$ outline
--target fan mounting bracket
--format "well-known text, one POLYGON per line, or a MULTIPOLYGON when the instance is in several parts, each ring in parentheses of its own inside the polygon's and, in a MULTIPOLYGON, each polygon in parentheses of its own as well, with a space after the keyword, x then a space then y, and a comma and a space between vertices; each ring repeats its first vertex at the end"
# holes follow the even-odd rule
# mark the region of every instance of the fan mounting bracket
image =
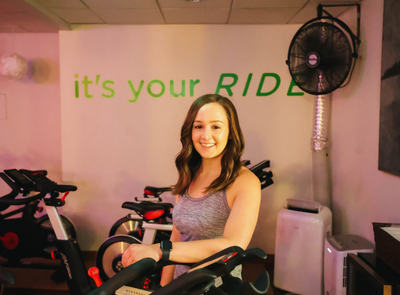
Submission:
MULTIPOLYGON (((324 7, 347 7, 356 6, 357 10, 357 35, 356 35, 350 30, 347 32, 350 34, 354 37, 358 46, 360 43, 360 5, 359 3, 356 3, 352 4, 324 4, 319 4, 317 7, 317 16, 318 20, 323 18, 323 13, 325 13, 328 17, 336 20, 329 12, 324 9, 324 7)), ((340 24, 340 19, 339 22, 340 24)))

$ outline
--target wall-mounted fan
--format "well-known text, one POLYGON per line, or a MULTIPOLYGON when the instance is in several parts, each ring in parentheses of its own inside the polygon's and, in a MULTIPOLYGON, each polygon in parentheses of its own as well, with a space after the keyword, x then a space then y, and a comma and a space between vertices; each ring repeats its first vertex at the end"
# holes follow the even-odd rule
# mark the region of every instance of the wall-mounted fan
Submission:
POLYGON ((291 75, 297 86, 307 93, 317 95, 327 94, 342 86, 345 81, 349 82, 358 55, 357 53, 360 42, 359 35, 359 4, 340 5, 320 5, 317 7, 318 17, 307 22, 298 30, 291 42, 289 47, 287 63, 291 75), (329 14, 323 7, 342 6, 354 6, 358 6, 358 21, 357 36, 353 33, 345 23, 329 14), (323 17, 323 12, 327 15, 323 17))

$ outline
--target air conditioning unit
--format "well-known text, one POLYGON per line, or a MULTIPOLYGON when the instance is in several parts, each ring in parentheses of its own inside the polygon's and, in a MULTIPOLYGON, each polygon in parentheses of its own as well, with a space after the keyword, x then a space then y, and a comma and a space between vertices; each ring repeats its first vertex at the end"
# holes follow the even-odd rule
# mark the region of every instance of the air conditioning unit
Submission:
POLYGON ((275 252, 274 283, 275 287, 291 292, 307 295, 322 295, 324 291, 323 285, 324 281, 323 271, 324 267, 324 245, 326 236, 331 236, 332 214, 329 208, 317 202, 297 199, 288 199, 286 208, 281 209, 278 213, 277 224, 275 252))
POLYGON ((324 268, 324 295, 346 295, 347 281, 347 255, 350 253, 372 253, 374 250, 374 244, 365 238, 355 235, 332 235, 334 236, 327 237, 325 241, 324 268))

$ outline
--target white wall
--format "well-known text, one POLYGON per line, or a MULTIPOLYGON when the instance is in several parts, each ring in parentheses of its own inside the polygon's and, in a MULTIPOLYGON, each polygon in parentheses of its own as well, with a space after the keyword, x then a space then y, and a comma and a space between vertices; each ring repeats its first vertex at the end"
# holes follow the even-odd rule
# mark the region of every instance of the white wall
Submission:
MULTIPOLYGON (((358 234, 374 241, 372 226, 372 222, 400 222, 399 212, 400 202, 398 195, 400 188, 400 177, 378 170, 379 120, 380 98, 381 50, 383 15, 383 0, 363 0, 361 7, 361 40, 360 55, 353 79, 347 87, 334 92, 332 107, 332 140, 333 144, 332 153, 333 172, 334 232, 358 234)), ((354 21, 354 12, 349 12, 343 19, 354 21)))
MULTIPOLYGON (((142 194, 145 185, 166 186, 175 184, 177 176, 174 159, 180 148, 179 133, 185 114, 194 99, 202 94, 215 92, 221 73, 234 73, 239 77, 231 98, 237 107, 246 141, 244 158, 251 160, 253 164, 265 159, 271 160, 271 168, 274 174, 275 184, 263 191, 262 207, 258 225, 252 244, 264 249, 269 253, 274 253, 276 214, 283 207, 287 198, 311 198, 311 155, 309 147, 312 117, 312 101, 310 96, 291 96, 287 94, 291 79, 285 63, 289 44, 298 26, 283 26, 80 26, 71 31, 60 33, 62 122, 62 163, 64 180, 78 185, 78 191, 70 196, 65 211, 78 225, 78 235, 84 236, 81 241, 84 249, 96 249, 105 238, 112 223, 127 213, 126 209, 121 209, 122 203, 142 194), (262 97, 256 95, 259 82, 263 73, 276 73, 281 77, 281 83, 277 91, 269 96, 262 97), (192 97, 187 87, 185 97, 173 97, 169 92, 169 81, 173 80, 180 90, 181 79, 189 83, 190 79, 199 80, 192 97), (159 78, 166 86, 166 92, 160 97, 152 97, 147 90, 148 82, 159 78), (140 80, 145 82, 137 102, 129 103, 133 96, 128 84, 129 79, 137 90, 140 80), (105 79, 113 81, 112 87, 115 93, 112 98, 105 98, 103 94, 110 94, 102 86, 105 79), (254 75, 247 94, 242 94, 249 72, 254 75), (82 82, 85 76, 92 81, 86 89, 82 82), (75 81, 79 86, 79 98, 75 92, 75 81)), ((268 77, 262 91, 272 90, 276 80, 268 77)), ((221 94, 229 96, 228 91, 222 90, 221 94)), ((157 92, 161 89, 154 87, 152 91, 157 92)), ((300 91, 296 86, 292 91, 300 91)))

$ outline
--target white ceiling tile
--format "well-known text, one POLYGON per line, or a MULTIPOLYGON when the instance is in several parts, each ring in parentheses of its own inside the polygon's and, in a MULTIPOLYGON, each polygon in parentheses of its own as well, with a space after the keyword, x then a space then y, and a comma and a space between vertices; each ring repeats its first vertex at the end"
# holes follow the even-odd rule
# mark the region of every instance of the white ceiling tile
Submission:
MULTIPOLYGON (((304 8, 297 14, 295 16, 290 22, 290 24, 301 24, 306 22, 312 19, 317 18, 318 15, 316 7, 306 7, 308 8, 304 8)), ((349 9, 349 7, 345 7, 341 6, 343 7, 331 7, 323 8, 334 17, 338 17, 340 15, 345 11, 349 9)), ((324 12, 323 16, 327 16, 324 12)))
POLYGON ((298 8, 271 8, 269 9, 236 9, 232 10, 229 21, 229 24, 285 24, 289 22, 299 10, 298 8))
POLYGON ((36 2, 37 2, 44 6, 48 8, 86 8, 86 6, 79 0, 36 0, 36 2))
POLYGON ((282 7, 288 8, 293 7, 293 8, 297 7, 300 8, 304 6, 309 0, 234 0, 233 7, 236 8, 278 8, 282 7))
POLYGON ((108 24, 166 24, 161 13, 158 9, 106 9, 100 8, 102 9, 96 9, 96 13, 108 24))
POLYGON ((290 21, 289 23, 292 24, 303 24, 312 19, 316 18, 317 16, 317 11, 315 7, 311 7, 307 8, 304 8, 297 13, 290 21))
POLYGON ((226 24, 228 20, 229 13, 229 9, 163 9, 162 13, 163 13, 165 19, 167 24, 226 24))
POLYGON ((157 1, 155 0, 81 0, 90 8, 133 8, 140 9, 144 8, 149 9, 158 9, 157 1))
MULTIPOLYGON (((340 7, 327 7, 323 9, 325 10, 334 17, 338 17, 339 16, 343 13, 349 9, 352 9, 349 7, 344 6, 340 7)), ((324 16, 326 15, 325 13, 324 16)))
POLYGON ((167 8, 183 8, 192 9, 207 8, 226 9, 230 9, 233 0, 202 0, 199 2, 194 2, 183 0, 158 0, 159 5, 162 9, 167 8))
POLYGON ((48 8, 60 17, 65 20, 71 24, 89 24, 87 23, 95 24, 99 24, 104 23, 104 21, 92 11, 88 9, 83 9, 63 8, 48 8))

